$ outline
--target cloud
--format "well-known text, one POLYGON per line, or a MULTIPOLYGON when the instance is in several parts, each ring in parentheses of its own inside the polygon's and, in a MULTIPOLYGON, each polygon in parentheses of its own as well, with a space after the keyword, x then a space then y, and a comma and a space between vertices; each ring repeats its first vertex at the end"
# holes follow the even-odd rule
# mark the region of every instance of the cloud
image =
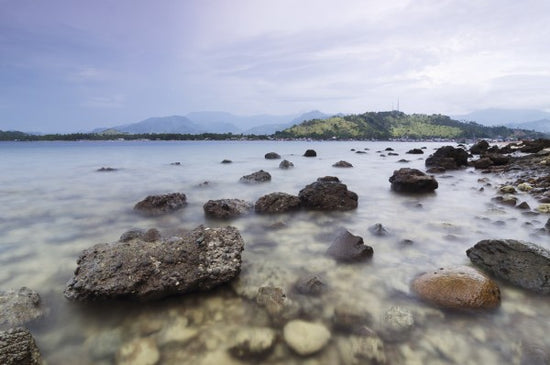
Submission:
POLYGON ((125 106, 125 97, 122 95, 116 95, 112 96, 97 96, 91 97, 80 104, 81 106, 91 108, 121 108, 125 106))

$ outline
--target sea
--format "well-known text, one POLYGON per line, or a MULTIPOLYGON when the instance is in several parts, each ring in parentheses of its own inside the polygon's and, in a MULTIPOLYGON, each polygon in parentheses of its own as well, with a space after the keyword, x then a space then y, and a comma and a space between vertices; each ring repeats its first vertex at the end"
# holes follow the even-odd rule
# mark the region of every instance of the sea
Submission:
MULTIPOLYGON (((472 265, 465 251, 482 239, 510 238, 529 241, 550 249, 549 236, 539 233, 549 215, 526 215, 524 211, 492 201, 500 186, 510 181, 510 175, 488 174, 469 168, 437 174, 439 188, 432 194, 405 195, 392 192, 388 179, 396 169, 407 167, 425 170, 425 159, 439 147, 453 142, 317 141, 84 141, 76 142, 0 142, 0 291, 27 287, 40 293, 44 317, 27 324, 47 364, 127 364, 128 351, 135 351, 135 364, 350 364, 375 363, 349 334, 333 329, 334 313, 344 307, 364 315, 373 334, 382 339, 376 350, 378 364, 512 364, 545 363, 550 355, 550 307, 548 299, 497 280, 503 298, 499 309, 486 312, 451 312, 418 300, 409 287, 416 275, 441 268, 472 265), (152 302, 73 303, 65 299, 62 292, 75 269, 79 253, 97 243, 115 242, 127 230, 156 228, 163 233, 192 229, 202 224, 210 227, 237 226, 245 242, 241 275, 234 282, 205 293, 194 293, 152 302), (239 198, 253 203, 263 195, 277 191, 297 195, 300 190, 322 176, 336 176, 359 196, 357 209, 343 212, 301 211, 289 214, 269 215, 251 214, 225 221, 206 218, 202 207, 210 199, 239 198), (300 356, 286 345, 283 334, 284 321, 298 318, 322 324, 332 332, 328 344, 314 355, 300 356), (340 264, 325 254, 330 243, 343 228, 360 237, 375 251, 371 260, 354 264, 340 264), (230 353, 238 333, 256 328, 270 328, 276 335, 272 351, 262 358, 238 359, 230 353), (163 217, 144 217, 134 212, 132 207, 147 196, 176 192, 185 193, 189 205, 163 217), (261 286, 281 287, 293 309, 287 318, 276 322, 254 299, 261 286), (326 292, 314 298, 296 294, 292 288, 300 278, 316 274, 326 285, 326 292), (261 170, 271 173, 272 181, 253 185, 240 183, 240 177, 261 170), (388 313, 405 313, 406 322, 396 335, 388 334, 388 313), (274 151, 295 165, 287 170, 279 169, 280 160, 266 160, 263 155, 274 151), (368 228, 380 223, 388 234, 375 236, 368 228), (331 166, 342 159, 354 165, 351 169, 331 166), (318 156, 310 158, 302 156, 307 149, 314 149, 318 156), (413 148, 422 148, 424 155, 406 154, 413 148), (104 166, 115 171, 97 171, 104 166), (221 164, 225 158, 233 163, 221 164)), ((518 192, 517 197, 534 208, 538 205, 529 194, 518 192)))

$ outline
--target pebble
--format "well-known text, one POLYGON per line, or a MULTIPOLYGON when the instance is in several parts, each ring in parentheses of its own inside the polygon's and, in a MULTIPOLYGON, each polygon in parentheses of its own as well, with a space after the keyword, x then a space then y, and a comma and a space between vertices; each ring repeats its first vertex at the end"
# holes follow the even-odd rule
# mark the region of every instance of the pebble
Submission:
POLYGON ((284 339, 288 346, 293 350, 300 355, 305 356, 318 352, 326 346, 330 339, 331 335, 328 329, 323 324, 303 321, 304 320, 293 320, 286 324, 283 331, 284 339))

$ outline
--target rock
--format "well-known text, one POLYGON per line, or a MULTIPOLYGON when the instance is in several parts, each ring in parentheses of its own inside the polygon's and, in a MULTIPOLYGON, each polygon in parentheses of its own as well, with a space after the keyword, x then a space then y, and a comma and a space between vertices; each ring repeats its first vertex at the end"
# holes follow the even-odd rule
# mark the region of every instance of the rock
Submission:
POLYGON ((196 291, 207 290, 225 283, 236 277, 240 273, 241 253, 244 247, 244 243, 237 229, 233 227, 211 228, 200 226, 180 237, 173 237, 167 240, 162 239, 154 242, 148 242, 138 239, 122 242, 98 244, 82 252, 77 261, 77 266, 73 278, 68 282, 64 292, 66 298, 71 300, 86 301, 122 298, 135 299, 143 301, 196 291))
POLYGON ((486 157, 490 159, 495 166, 501 166, 506 165, 510 162, 510 158, 511 157, 496 153, 491 153, 493 154, 487 154, 486 157))
POLYGON ((319 296, 327 291, 327 284, 321 278, 319 275, 308 275, 303 277, 302 277, 295 283, 294 288, 297 293, 305 295, 314 296, 319 296))
POLYGON ((522 141, 523 146, 520 149, 521 152, 528 153, 536 153, 546 148, 550 148, 550 139, 537 139, 539 140, 529 141, 522 141))
POLYGON ((369 232, 376 236, 385 236, 389 234, 389 233, 381 223, 377 223, 367 229, 369 230, 369 232))
POLYGON ((486 157, 484 157, 477 160, 471 162, 475 169, 486 169, 492 166, 493 166, 493 162, 490 158, 486 157))
POLYGON ((280 155, 274 152, 270 152, 264 155, 265 159, 280 159, 281 157, 280 155))
POLYGON ((228 164, 232 163, 232 161, 227 159, 225 159, 220 162, 223 164, 228 164))
POLYGON ((306 150, 303 156, 306 157, 316 157, 317 155, 316 151, 312 149, 307 149, 309 150, 306 150))
POLYGON ((531 191, 533 188, 533 186, 528 183, 520 183, 517 187, 519 191, 527 192, 531 191))
POLYGON ((300 355, 305 356, 313 354, 323 349, 328 343, 332 335, 324 325, 317 323, 308 322, 301 320, 294 320, 287 323, 284 328, 283 331, 284 340, 290 348, 300 355))
POLYGON ((9 328, 19 326, 36 319, 43 317, 44 313, 40 305, 41 301, 38 293, 26 287, 23 287, 18 290, 0 291, 0 328, 9 328))
POLYGON ((423 150, 421 149, 415 148, 413 149, 412 149, 406 152, 408 154, 424 154, 423 150))
POLYGON ((160 332, 156 336, 158 343, 161 347, 166 346, 175 346, 180 347, 188 343, 195 338, 196 338, 199 332, 197 328, 192 327, 188 326, 188 321, 184 318, 179 318, 173 321, 160 332))
POLYGON ((466 251, 467 255, 474 264, 484 270, 500 278, 508 281, 518 286, 543 294, 550 294, 550 251, 544 248, 529 242, 509 239, 495 239, 493 240, 482 240, 466 251))
POLYGON ((350 168, 354 166, 350 163, 346 161, 340 160, 332 165, 333 167, 346 168, 350 168))
POLYGON ((39 365, 43 364, 39 350, 30 332, 24 328, 19 327, 0 332, 0 364, 5 365, 39 365))
POLYGON ((213 218, 221 219, 225 219, 234 218, 243 215, 247 213, 252 209, 253 205, 252 203, 239 199, 221 199, 217 200, 210 200, 202 206, 206 216, 213 218))
POLYGON ((109 167, 102 167, 96 170, 98 172, 111 172, 118 171, 118 169, 109 167))
POLYGON ((512 206, 512 207, 516 205, 518 200, 514 195, 507 194, 503 196, 497 196, 492 198, 491 200, 503 205, 512 206))
POLYGON ((236 358, 244 360, 261 360, 271 353, 276 343, 276 334, 273 329, 266 327, 253 327, 251 328, 247 327, 239 330, 233 337, 234 344, 228 349, 229 353, 236 358))
POLYGON ((451 146, 445 146, 436 150, 436 152, 426 159, 425 163, 426 167, 440 167, 448 170, 451 169, 457 169, 463 166, 468 166, 468 153, 464 149, 460 148, 455 148, 451 146))
POLYGON ((550 230, 550 218, 549 218, 546 223, 545 226, 545 230, 546 228, 549 232, 550 230))
POLYGON ((409 163, 410 161, 411 160, 401 159, 396 162, 403 163, 409 163))
POLYGON ((301 200, 304 208, 314 210, 334 210, 343 211, 357 208, 358 197, 356 193, 348 190, 346 185, 340 182, 340 181, 337 177, 328 176, 318 178, 316 182, 308 185, 299 192, 299 197, 301 200))
POLYGON ((117 365, 154 365, 158 363, 160 359, 160 354, 155 341, 151 338, 138 338, 121 346, 116 356, 117 361, 117 365))
POLYGON ((381 339, 375 335, 371 336, 351 336, 338 340, 338 347, 342 363, 348 365, 371 364, 375 364, 379 365, 386 364, 386 358, 384 349, 384 345, 381 339))
POLYGON ((359 150, 354 153, 361 154, 366 154, 367 152, 359 150))
POLYGON ((295 165, 291 162, 285 159, 286 160, 281 161, 280 165, 279 163, 279 168, 282 169, 287 169, 295 167, 293 166, 295 165))
POLYGON ((182 193, 170 193, 172 194, 158 195, 154 195, 146 197, 145 199, 139 202, 134 206, 134 210, 135 210, 144 215, 151 216, 156 216, 166 214, 182 208, 187 205, 186 199, 186 195, 182 193))
POLYGON ((393 175, 388 179, 391 184, 391 189, 397 192, 414 193, 422 193, 431 192, 438 188, 438 182, 434 177, 426 174, 417 169, 407 168, 402 168, 393 172, 393 175))
POLYGON ((388 147, 384 149, 386 150, 384 151, 394 151, 394 149, 390 147, 388 147))
POLYGON ((265 286, 258 289, 258 293, 256 297, 256 303, 261 306, 265 307, 268 313, 272 316, 278 317, 283 311, 285 307, 285 303, 286 295, 280 287, 265 286))
POLYGON ((119 240, 120 242, 124 242, 129 241, 134 239, 138 239, 142 238, 145 232, 144 230, 140 229, 132 229, 125 232, 120 236, 119 240))
POLYGON ((359 334, 363 332, 365 326, 368 326, 373 323, 373 319, 370 313, 367 312, 362 306, 354 307, 347 305, 336 305, 332 319, 332 323, 335 330, 346 333, 359 334))
POLYGON ((550 213, 550 203, 543 203, 545 204, 540 204, 536 209, 538 212, 542 213, 546 213, 546 214, 550 213))
POLYGON ((355 236, 346 230, 339 234, 329 247, 326 253, 338 261, 343 262, 353 262, 362 261, 372 257, 373 253, 372 247, 365 245, 362 238, 359 236, 355 236))
POLYGON ((516 189, 513 186, 509 185, 504 185, 499 188, 499 192, 503 193, 504 194, 512 194, 516 193, 516 189))
POLYGON ((500 290, 495 282, 475 269, 465 266, 447 269, 442 268, 421 275, 414 279, 412 283, 412 288, 422 300, 426 301, 443 308, 461 310, 492 309, 497 307, 500 303, 500 290))
POLYGON ((399 156, 399 154, 398 153, 390 152, 389 151, 388 156, 399 156))
POLYGON ((261 183, 271 181, 271 176, 268 172, 261 170, 248 175, 246 175, 241 177, 240 181, 246 183, 261 183))
POLYGON ((170 163, 170 165, 175 166, 181 166, 181 162, 174 162, 170 163))
POLYGON ((259 198, 255 204, 254 208, 257 213, 264 213, 269 214, 284 213, 300 209, 301 205, 301 201, 299 197, 289 194, 281 192, 275 192, 263 196, 259 198))
POLYGON ((407 309, 396 306, 391 306, 384 314, 381 326, 382 326, 380 334, 381 334, 383 339, 388 342, 398 342, 405 341, 409 337, 412 330, 413 330, 415 321, 412 313, 407 309))
POLYGON ((470 149, 470 153, 477 155, 483 154, 488 150, 490 146, 488 142, 486 140, 482 140, 474 144, 470 149))
POLYGON ((524 201, 525 202, 523 202, 516 206, 519 209, 530 210, 531 208, 528 203, 524 201))

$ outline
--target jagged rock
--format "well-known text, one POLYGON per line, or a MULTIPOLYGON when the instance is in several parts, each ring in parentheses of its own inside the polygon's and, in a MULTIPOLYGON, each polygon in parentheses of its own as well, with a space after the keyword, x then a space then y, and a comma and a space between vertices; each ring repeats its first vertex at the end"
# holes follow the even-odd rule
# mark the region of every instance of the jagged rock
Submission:
POLYGON ((261 196, 255 204, 255 211, 258 213, 264 213, 268 214, 283 213, 300 209, 301 205, 301 201, 299 197, 289 194, 281 192, 276 192, 261 196))
POLYGON ((354 166, 350 163, 342 160, 337 162, 332 165, 333 167, 346 168, 350 168, 354 166))
POLYGON ((43 363, 39 350, 30 332, 24 328, 19 327, 0 332, 0 364, 5 365, 42 365, 43 363))
POLYGON ((282 169, 288 169, 294 167, 294 164, 291 162, 285 159, 286 160, 281 161, 280 165, 279 163, 279 168, 282 169))
POLYGON ((252 203, 239 199, 221 199, 217 200, 210 200, 202 206, 206 216, 214 218, 222 219, 226 219, 233 218, 240 216, 247 213, 252 209, 253 205, 252 203))
POLYGON ((40 304, 41 301, 38 293, 26 287, 23 287, 17 290, 0 291, 0 328, 9 328, 19 326, 36 319, 43 317, 44 312, 40 304))
POLYGON ((381 223, 377 223, 367 229, 374 235, 379 236, 385 236, 389 234, 389 233, 381 223))
POLYGON ((307 149, 309 150, 306 150, 303 156, 306 157, 316 157, 317 155, 316 151, 312 149, 307 149))
POLYGON ((117 365, 156 365, 160 359, 160 354, 156 342, 151 338, 137 338, 121 346, 116 355, 117 365))
POLYGON ((530 210, 531 208, 528 203, 524 201, 524 202, 521 203, 516 206, 519 209, 530 210))
POLYGON ((280 159, 281 157, 280 155, 274 152, 270 152, 264 155, 265 159, 280 159))
POLYGON ((393 172, 393 174, 389 179, 392 190, 397 192, 414 193, 422 193, 431 192, 438 188, 438 182, 434 177, 426 174, 417 169, 407 168, 402 168, 393 172))
POLYGON ((274 317, 278 317, 282 313, 285 308, 285 302, 286 296, 283 290, 280 287, 264 286, 259 288, 256 298, 256 303, 261 306, 265 307, 267 311, 270 315, 274 317))
POLYGON ((118 171, 118 169, 110 167, 102 167, 96 170, 98 172, 111 172, 118 171))
POLYGON ((149 216, 154 216, 166 214, 182 208, 187 205, 186 199, 186 195, 182 193, 171 193, 169 194, 148 196, 143 200, 139 202, 134 206, 134 210, 138 211, 141 214, 149 216))
POLYGON ((441 268, 421 275, 414 279, 412 283, 412 289, 418 294, 420 298, 437 306, 450 309, 465 310, 488 309, 492 309, 496 307, 500 304, 500 290, 496 283, 485 275, 474 269, 466 266, 446 269, 441 268))
POLYGON ((251 174, 241 177, 240 181, 246 183, 261 183, 271 181, 271 176, 268 172, 261 170, 251 174))
POLYGON ((357 206, 358 197, 356 193, 348 190, 346 185, 340 182, 340 181, 337 177, 327 176, 316 179, 317 181, 308 185, 299 192, 299 197, 301 200, 304 208, 314 210, 337 210, 341 211, 355 209, 357 206))
POLYGON ((413 149, 412 149, 406 152, 408 154, 424 154, 423 150, 421 149, 415 148, 413 149))
POLYGON ((529 242, 509 239, 494 239, 492 240, 482 240, 466 251, 467 255, 474 264, 484 270, 500 278, 508 281, 518 286, 543 294, 550 294, 550 251, 544 248, 529 242))
POLYGON ((327 250, 327 254, 338 261, 345 262, 353 262, 362 261, 372 257, 373 253, 372 247, 365 245, 362 238, 360 236, 356 236, 345 230, 337 236, 327 250))
POLYGON ((173 295, 196 291, 207 290, 227 282, 236 277, 240 273, 241 257, 244 243, 237 229, 233 227, 211 228, 200 226, 180 237, 173 237, 167 240, 163 239, 153 242, 146 242, 139 238, 123 242, 97 244, 83 251, 77 261, 77 266, 73 278, 68 282, 64 292, 66 298, 71 300, 86 301, 124 298, 142 300, 151 300, 173 295))
POLYGON ((283 331, 284 340, 290 348, 300 355, 305 356, 313 354, 323 349, 328 343, 331 337, 331 334, 325 326, 319 323, 308 322, 301 320, 294 320, 287 323, 284 328, 283 331))
POLYGON ((436 150, 436 152, 426 159, 425 163, 426 167, 438 167, 443 168, 448 170, 453 169, 457 169, 463 166, 468 166, 468 153, 464 149, 460 148, 455 148, 451 146, 445 146, 436 150))
POLYGON ((258 327, 248 328, 249 327, 240 329, 234 336, 233 339, 234 344, 228 350, 230 354, 236 358, 244 360, 261 360, 271 353, 276 343, 276 334, 274 330, 268 327, 258 327))
POLYGON ((327 289, 327 285, 322 278, 318 275, 308 275, 303 277, 302 277, 295 283, 294 287, 295 291, 300 294, 314 296, 318 296, 324 293, 327 289))
POLYGON ((482 140, 474 144, 470 149, 470 153, 474 154, 475 155, 479 155, 483 154, 488 150, 490 146, 488 142, 486 140, 482 140))

